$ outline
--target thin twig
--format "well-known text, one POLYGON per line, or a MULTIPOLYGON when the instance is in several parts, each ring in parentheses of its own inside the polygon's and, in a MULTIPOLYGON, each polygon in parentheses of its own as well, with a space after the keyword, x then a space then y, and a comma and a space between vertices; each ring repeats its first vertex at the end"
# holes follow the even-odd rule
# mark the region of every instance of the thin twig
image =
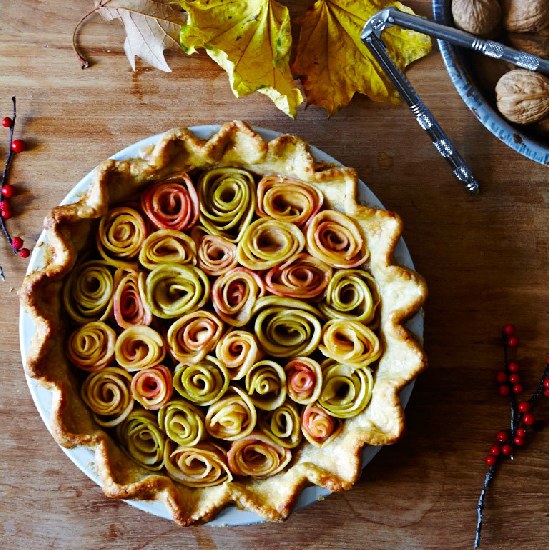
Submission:
POLYGON ((100 1, 96 7, 87 13, 78 21, 73 30, 72 39, 72 47, 76 55, 83 70, 89 67, 90 64, 86 57, 82 54, 76 40, 77 34, 80 27, 88 18, 98 10, 108 4, 111 0, 100 1))
MULTIPOLYGON (((9 137, 8 152, 5 164, 0 181, 0 202, 2 202, 3 198, 1 194, 1 189, 6 185, 12 160, 14 156, 14 153, 11 146, 12 146, 14 130, 16 122, 16 99, 14 95, 12 98, 13 108, 12 122, 9 129, 9 137)), ((13 245, 11 236, 6 226, 4 218, 0 215, 0 228, 7 240, 15 255, 18 252, 13 245)), ((0 279, 5 280, 2 272, 0 267, 0 279)))

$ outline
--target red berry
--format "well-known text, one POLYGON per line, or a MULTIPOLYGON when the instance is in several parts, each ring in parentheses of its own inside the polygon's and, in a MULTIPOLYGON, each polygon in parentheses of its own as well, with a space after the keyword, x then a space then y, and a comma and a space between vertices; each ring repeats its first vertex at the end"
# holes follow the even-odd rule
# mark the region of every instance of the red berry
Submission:
POLYGON ((517 347, 519 343, 519 339, 515 336, 510 336, 507 341, 507 345, 512 348, 517 347))
POLYGON ((12 142, 11 146, 11 150, 16 153, 20 153, 26 150, 26 143, 22 140, 17 139, 12 142))
POLYGON ((496 437, 497 441, 501 442, 502 443, 508 440, 508 432, 506 431, 501 431, 499 432, 498 432, 496 437))
POLYGON ((517 373, 519 370, 519 366, 518 364, 514 362, 510 362, 508 365, 508 368, 509 372, 513 373, 517 373))
POLYGON ((519 447, 523 446, 525 443, 524 438, 519 436, 515 436, 513 442, 514 440, 514 444, 519 447))
POLYGON ((531 407, 530 403, 526 401, 523 401, 518 404, 518 408, 519 412, 524 413, 526 413, 530 411, 531 407))
POLYGON ((517 436, 523 438, 525 437, 527 433, 526 429, 522 428, 518 428, 516 431, 517 436))
POLYGON ((533 414, 531 413, 527 413, 522 416, 523 423, 527 426, 532 426, 535 422, 535 418, 533 414))
POLYGON ((9 204, 4 201, 0 204, 5 205, 0 210, 0 216, 5 219, 9 219, 13 216, 13 212, 9 204))
POLYGON ((9 117, 4 117, 2 120, 2 126, 8 128, 10 128, 13 124, 13 120, 9 117))
POLYGON ((12 185, 8 184, 3 187, 2 186, 1 192, 3 196, 7 198, 11 198, 14 194, 15 193, 15 189, 12 185))
POLYGON ((496 380, 497 382, 502 384, 503 383, 507 382, 508 378, 506 373, 504 371, 500 371, 497 373, 496 380))
POLYGON ((550 389, 546 388, 543 393, 545 397, 549 397, 549 390, 550 389))
POLYGON ((490 449, 491 456, 492 455, 497 456, 500 454, 501 450, 499 445, 492 445, 490 449))
POLYGON ((503 334, 507 336, 512 336, 515 332, 515 326, 512 324, 506 324, 503 328, 503 334))
POLYGON ((548 377, 546 377, 543 382, 544 388, 549 388, 549 381, 548 377))
POLYGON ((493 466, 496 464, 497 460, 495 456, 489 455, 486 458, 486 464, 489 466, 493 466))
POLYGON ((517 374, 511 374, 508 379, 511 384, 518 384, 520 381, 520 376, 517 374))
POLYGON ((502 454, 506 456, 510 456, 511 455, 513 451, 513 447, 510 445, 503 445, 502 448, 502 454))
POLYGON ((509 386, 503 384, 499 386, 498 391, 501 396, 505 396, 509 395, 510 391, 510 390, 509 386))
POLYGON ((21 258, 28 258, 30 255, 30 250, 26 248, 21 248, 18 253, 21 258))
POLYGON ((514 394, 518 394, 522 392, 523 390, 523 386, 520 384, 515 384, 512 389, 514 394))
POLYGON ((22 248, 24 240, 19 237, 14 237, 12 240, 12 245, 15 250, 19 250, 22 248))

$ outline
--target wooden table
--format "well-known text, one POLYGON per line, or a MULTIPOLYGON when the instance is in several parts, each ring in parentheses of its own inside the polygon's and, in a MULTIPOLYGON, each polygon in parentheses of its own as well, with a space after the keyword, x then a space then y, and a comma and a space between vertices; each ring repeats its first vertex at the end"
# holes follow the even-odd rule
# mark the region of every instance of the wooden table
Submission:
MULTIPOLYGON (((122 51, 122 27, 91 18, 81 31, 81 42, 95 65, 82 72, 71 49, 71 29, 92 2, 21 1, 3 1, 0 28, 0 114, 9 115, 12 95, 17 95, 19 111, 18 135, 26 139, 31 149, 16 158, 10 179, 19 191, 13 200, 16 216, 8 222, 13 234, 22 234, 30 245, 38 238, 44 216, 98 162, 143 137, 174 127, 219 122, 239 118, 256 125, 299 135, 355 169, 388 208, 400 213, 405 223, 405 238, 419 272, 426 277, 431 294, 426 305, 425 346, 431 367, 418 379, 407 413, 407 431, 400 443, 383 450, 365 471, 355 490, 331 497, 293 515, 284 523, 235 528, 181 527, 110 499, 71 463, 49 435, 34 406, 25 381, 18 347, 18 290, 27 262, 9 255, 5 242, 0 243, 0 256, 8 281, 0 285, 0 417, 2 421, 0 491, 0 538, 3 548, 232 548, 399 548, 469 548, 473 542, 478 494, 486 471, 485 457, 497 431, 508 426, 507 402, 496 394, 495 374, 501 364, 500 329, 505 322, 516 323, 521 344, 519 352, 525 386, 532 389, 542 370, 548 346, 548 170, 512 152, 477 123, 452 86, 437 50, 410 70, 409 77, 470 164, 484 190, 478 199, 467 195, 405 108, 373 104, 361 96, 330 119, 318 108, 301 109, 295 122, 276 110, 267 98, 257 94, 237 101, 230 92, 225 74, 206 56, 167 55, 174 72, 165 74, 140 65, 132 72, 122 51)), ((538 411, 544 427, 529 438, 529 445, 501 468, 488 497, 482 548, 548 548, 548 424, 546 412, 538 411)), ((410 2, 422 15, 430 15, 430 1, 410 2)), ((0 141, 0 153, 5 155, 6 131, 0 141)))

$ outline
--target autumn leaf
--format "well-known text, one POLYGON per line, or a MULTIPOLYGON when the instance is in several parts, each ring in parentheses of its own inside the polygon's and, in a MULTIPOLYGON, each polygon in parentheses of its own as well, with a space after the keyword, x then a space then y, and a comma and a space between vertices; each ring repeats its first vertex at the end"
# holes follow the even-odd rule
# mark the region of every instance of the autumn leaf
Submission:
MULTIPOLYGON (((331 114, 349 103, 356 91, 366 95, 372 100, 379 101, 399 102, 399 95, 370 53, 360 40, 361 31, 368 18, 381 9, 392 6, 408 13, 413 13, 411 9, 398 2, 389 2, 382 0, 318 0, 303 16, 295 60, 292 67, 293 72, 301 77, 308 102, 325 108, 331 114)), ((416 32, 394 27, 384 31, 383 38, 388 52, 401 69, 416 60, 426 55, 431 50, 431 42, 429 37, 416 32)))
POLYGON ((302 101, 302 95, 295 85, 289 66, 291 39, 290 18, 288 9, 274 0, 181 0, 181 5, 188 13, 188 24, 181 29, 181 45, 190 54, 201 48, 228 73, 230 84, 235 96, 239 97, 258 91, 270 97, 277 107, 291 116, 295 116, 297 107, 302 101))
POLYGON ((164 50, 169 49, 181 50, 179 43, 179 38, 181 27, 185 22, 185 15, 178 5, 168 1, 148 0, 105 0, 96 3, 97 11, 104 18, 109 21, 119 19, 124 25, 126 36, 124 47, 125 52, 133 69, 135 70, 135 58, 140 57, 143 61, 156 68, 166 72, 172 71, 164 58, 164 50))

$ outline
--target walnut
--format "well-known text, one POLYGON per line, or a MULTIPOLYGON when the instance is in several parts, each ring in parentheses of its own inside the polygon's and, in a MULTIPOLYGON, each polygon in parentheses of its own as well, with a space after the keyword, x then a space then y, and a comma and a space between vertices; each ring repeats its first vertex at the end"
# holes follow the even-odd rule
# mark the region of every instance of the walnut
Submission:
POLYGON ((496 93, 498 110, 510 121, 520 124, 527 124, 537 122, 547 116, 549 111, 548 86, 548 79, 541 74, 524 70, 512 70, 501 77, 495 88, 496 93))
POLYGON ((537 33, 511 33, 508 34, 508 41, 512 47, 543 58, 548 58, 549 50, 549 42, 548 37, 537 33))
POLYGON ((503 8, 503 23, 506 30, 513 32, 535 32, 548 27, 548 0, 503 0, 502 4, 503 8))
POLYGON ((455 24, 458 28, 479 36, 489 36, 493 35, 500 25, 501 19, 501 8, 498 0, 452 0, 452 12, 455 24))

